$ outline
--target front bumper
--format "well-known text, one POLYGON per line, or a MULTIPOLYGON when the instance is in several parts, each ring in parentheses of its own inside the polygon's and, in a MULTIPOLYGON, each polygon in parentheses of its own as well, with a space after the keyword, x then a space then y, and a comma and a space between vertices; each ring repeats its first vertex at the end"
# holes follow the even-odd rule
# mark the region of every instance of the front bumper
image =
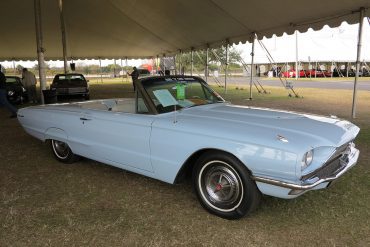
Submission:
MULTIPOLYGON (((322 184, 326 183, 326 188, 331 181, 335 180, 341 176, 345 173, 356 164, 359 156, 360 151, 352 146, 351 145, 350 152, 345 160, 339 158, 333 161, 339 163, 335 165, 338 167, 332 173, 325 176, 320 176, 320 171, 318 171, 316 175, 314 175, 307 179, 302 180, 300 184, 292 183, 287 182, 270 178, 257 176, 252 176, 252 179, 258 182, 271 185, 285 188, 291 190, 288 195, 297 195, 302 193, 308 190, 314 189, 322 184)), ((323 167, 324 170, 327 167, 323 167)))
POLYGON ((55 88, 57 96, 58 95, 85 95, 89 94, 89 89, 85 87, 73 87, 69 88, 55 88))

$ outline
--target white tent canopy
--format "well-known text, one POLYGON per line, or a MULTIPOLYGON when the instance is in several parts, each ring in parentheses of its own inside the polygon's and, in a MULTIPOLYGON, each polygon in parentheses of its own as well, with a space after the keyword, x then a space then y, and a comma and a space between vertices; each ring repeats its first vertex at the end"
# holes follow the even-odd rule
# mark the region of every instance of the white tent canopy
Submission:
MULTIPOLYGON (((320 0, 304 1, 288 0, 281 2, 270 0, 263 1, 255 0, 185 0, 159 0, 153 1, 131 0, 63 0, 67 39, 67 54, 69 58, 127 58, 153 57, 158 55, 169 54, 212 46, 218 46, 226 42, 233 43, 249 41, 255 31, 261 39, 263 36, 270 37, 274 34, 280 36, 285 32, 290 34, 297 30, 304 33, 310 27, 316 30, 320 29, 326 24, 332 27, 337 26, 342 22, 355 23, 359 21, 359 11, 361 7, 365 8, 365 16, 369 16, 370 1, 366 0, 320 0)), ((36 58, 36 47, 34 5, 34 1, 26 0, 2 1, 0 20, 2 24, 2 34, 0 40, 0 60, 32 60, 36 58)), ((42 24, 45 53, 46 59, 59 59, 63 57, 62 50, 59 13, 57 0, 41 0, 42 24)))

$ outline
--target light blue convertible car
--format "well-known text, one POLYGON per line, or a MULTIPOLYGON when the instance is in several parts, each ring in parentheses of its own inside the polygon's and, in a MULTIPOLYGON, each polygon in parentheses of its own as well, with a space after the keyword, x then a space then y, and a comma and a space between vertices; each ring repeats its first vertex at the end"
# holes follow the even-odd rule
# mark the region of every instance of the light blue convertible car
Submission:
POLYGON ((43 105, 20 109, 18 113, 19 122, 28 133, 43 141, 49 141, 54 155, 60 162, 71 163, 80 157, 84 157, 167 182, 175 183, 191 175, 196 194, 202 206, 210 212, 224 218, 231 219, 239 218, 253 211, 258 205, 262 194, 283 198, 294 198, 308 191, 325 188, 356 164, 359 154, 353 142, 360 129, 350 122, 332 117, 327 117, 261 108, 233 105, 226 102, 200 78, 184 76, 146 77, 135 82, 137 86, 136 98, 95 100, 77 103, 43 105))

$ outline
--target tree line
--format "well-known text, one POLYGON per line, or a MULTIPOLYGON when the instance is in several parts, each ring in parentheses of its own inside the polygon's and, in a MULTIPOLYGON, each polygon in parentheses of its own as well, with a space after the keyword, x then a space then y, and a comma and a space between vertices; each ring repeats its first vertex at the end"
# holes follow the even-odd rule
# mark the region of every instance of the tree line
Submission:
MULTIPOLYGON (((75 73, 81 73, 86 75, 93 74, 114 74, 119 75, 120 70, 127 71, 132 71, 133 66, 121 66, 120 64, 116 63, 109 64, 100 68, 100 66, 96 64, 88 64, 81 62, 77 62, 75 65, 75 73)), ((225 68, 223 66, 226 62, 226 50, 225 47, 209 50, 208 65, 210 71, 218 70, 222 70, 225 68)), ((230 49, 228 57, 228 68, 231 70, 241 70, 242 67, 240 63, 241 57, 241 52, 234 49, 230 49)), ((206 65, 206 51, 202 50, 203 51, 195 51, 193 57, 193 66, 195 71, 204 72, 206 65)), ((188 73, 191 69, 191 52, 181 54, 176 56, 176 66, 188 73)), ((57 74, 64 73, 64 67, 51 66, 48 62, 45 62, 46 70, 46 75, 53 75, 57 74)), ((36 74, 39 68, 37 62, 32 68, 27 69, 36 74)), ((22 65, 18 64, 16 68, 17 73, 20 74, 22 70, 22 65)), ((12 73, 14 72, 14 68, 9 68, 4 72, 12 73)), ((68 71, 71 72, 71 68, 69 66, 68 71)))

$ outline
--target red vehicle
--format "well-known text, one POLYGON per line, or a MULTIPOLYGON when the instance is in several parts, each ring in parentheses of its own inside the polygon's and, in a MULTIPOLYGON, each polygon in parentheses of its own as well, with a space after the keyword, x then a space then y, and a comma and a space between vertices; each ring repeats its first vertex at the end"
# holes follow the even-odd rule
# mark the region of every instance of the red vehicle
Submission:
POLYGON ((306 73, 306 77, 331 77, 332 75, 332 73, 328 71, 324 70, 320 70, 312 69, 311 70, 307 70, 306 73))
POLYGON ((150 73, 153 69, 153 65, 148 63, 147 64, 143 64, 139 66, 139 69, 145 69, 149 71, 150 73))
MULTIPOLYGON (((295 78, 296 76, 296 71, 293 69, 291 69, 282 73, 282 77, 291 78, 295 78)), ((306 77, 306 71, 304 70, 300 70, 299 73, 299 77, 306 77)))

